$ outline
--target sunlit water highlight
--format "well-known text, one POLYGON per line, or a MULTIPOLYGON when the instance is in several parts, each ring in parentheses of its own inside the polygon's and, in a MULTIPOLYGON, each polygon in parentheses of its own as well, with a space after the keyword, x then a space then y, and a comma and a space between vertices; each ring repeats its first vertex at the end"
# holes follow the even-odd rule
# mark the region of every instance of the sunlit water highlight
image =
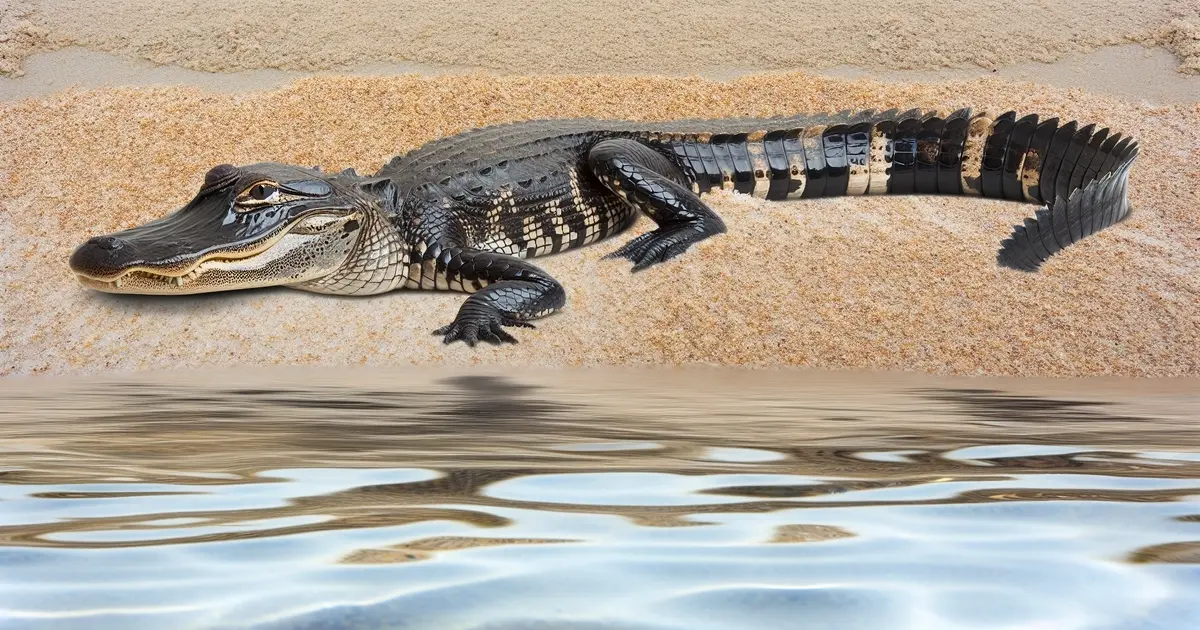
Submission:
POLYGON ((583 371, 467 374, 415 369, 137 375, 86 380, 10 379, 0 389, 0 628, 148 628, 585 628, 656 629, 871 628, 1071 629, 1200 628, 1200 389, 1196 381, 987 381, 720 370, 583 371))

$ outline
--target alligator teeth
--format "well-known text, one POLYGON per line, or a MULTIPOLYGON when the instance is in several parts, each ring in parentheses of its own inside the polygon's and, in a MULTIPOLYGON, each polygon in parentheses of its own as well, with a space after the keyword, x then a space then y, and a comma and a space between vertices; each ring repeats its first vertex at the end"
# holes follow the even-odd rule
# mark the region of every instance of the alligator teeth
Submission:
POLYGON ((123 283, 124 278, 123 277, 120 277, 113 281, 114 288, 120 289, 123 283))
POLYGON ((175 285, 181 287, 184 285, 185 279, 183 276, 179 276, 174 279, 175 285))

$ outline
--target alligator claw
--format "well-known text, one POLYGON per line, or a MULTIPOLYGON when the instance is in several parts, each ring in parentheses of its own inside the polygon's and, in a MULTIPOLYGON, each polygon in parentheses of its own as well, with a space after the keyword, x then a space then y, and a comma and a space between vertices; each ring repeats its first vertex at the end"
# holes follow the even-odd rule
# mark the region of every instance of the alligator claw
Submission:
POLYGON ((535 328, 533 324, 504 316, 493 307, 471 305, 475 308, 463 308, 453 322, 436 330, 432 334, 443 336, 443 343, 449 344, 460 339, 471 347, 481 341, 496 345, 504 343, 518 343, 517 339, 504 330, 504 326, 535 328))

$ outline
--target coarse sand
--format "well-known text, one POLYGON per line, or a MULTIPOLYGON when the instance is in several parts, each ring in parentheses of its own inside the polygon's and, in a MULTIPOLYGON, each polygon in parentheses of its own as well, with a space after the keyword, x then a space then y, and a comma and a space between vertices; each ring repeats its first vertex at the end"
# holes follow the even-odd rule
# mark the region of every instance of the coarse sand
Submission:
POLYGON ((1200 375, 1200 103, 1166 106, 1140 105, 1083 92, 992 80, 904 85, 817 78, 802 74, 758 75, 722 83, 699 79, 580 76, 527 78, 475 74, 437 77, 308 78, 280 91, 222 95, 184 87, 72 91, 0 106, 0 374, 69 373, 262 364, 389 365, 414 363, 518 365, 703 364, 911 370, 935 373, 1070 376, 1106 374, 1147 376, 1200 375), (537 262, 566 285, 569 302, 564 312, 541 321, 537 330, 517 330, 519 346, 445 346, 430 331, 452 319, 462 294, 402 291, 371 298, 339 298, 278 289, 187 297, 110 296, 80 288, 65 266, 71 250, 88 237, 144 223, 188 201, 210 165, 268 160, 371 172, 396 153, 474 126, 538 117, 590 116, 644 120, 735 115, 759 116, 873 107, 955 108, 966 105, 1042 113, 1104 124, 1137 137, 1144 148, 1131 176, 1132 219, 1066 250, 1035 275, 1005 270, 994 264, 997 245, 1035 206, 961 197, 850 198, 769 203, 730 193, 711 198, 730 231, 655 269, 631 276, 628 263, 600 259, 620 242, 653 225, 643 218, 629 235, 537 262))
POLYGON ((1049 61, 1102 46, 1135 42, 1168 47, 1179 59, 1179 71, 1200 74, 1200 5, 1194 0, 1041 0, 1032 3, 1001 0, 907 0, 899 4, 865 0, 796 0, 784 3, 761 0, 692 0, 686 3, 637 0, 443 0, 435 5, 409 0, 368 0, 342 3, 307 0, 0 0, 0 74, 19 74, 23 58, 42 50, 79 46, 159 63, 215 72, 268 68, 295 70, 346 68, 374 62, 404 62, 492 69, 524 75, 552 73, 689 74, 715 69, 810 70, 847 65, 877 70, 997 67, 1029 61, 1049 61))

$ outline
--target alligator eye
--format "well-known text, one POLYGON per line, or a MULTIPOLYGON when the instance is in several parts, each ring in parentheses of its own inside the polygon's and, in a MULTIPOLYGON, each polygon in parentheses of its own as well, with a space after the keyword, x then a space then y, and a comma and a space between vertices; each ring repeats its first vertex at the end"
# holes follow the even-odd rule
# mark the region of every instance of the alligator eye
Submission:
POLYGON ((267 184, 256 184, 248 190, 249 196, 253 199, 261 201, 265 201, 275 194, 278 190, 278 188, 267 184))
POLYGON ((272 182, 259 182, 242 192, 238 197, 236 201, 239 206, 248 207, 253 208, 276 203, 282 201, 279 186, 272 182))

